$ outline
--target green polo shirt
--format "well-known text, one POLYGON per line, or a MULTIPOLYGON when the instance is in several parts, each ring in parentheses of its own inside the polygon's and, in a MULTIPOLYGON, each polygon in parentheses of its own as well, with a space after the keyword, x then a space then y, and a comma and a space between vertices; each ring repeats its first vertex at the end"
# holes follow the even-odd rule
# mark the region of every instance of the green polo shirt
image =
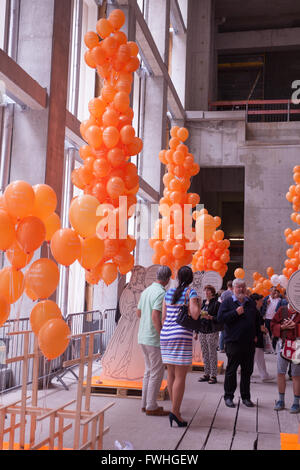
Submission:
POLYGON ((154 282, 142 292, 137 308, 141 310, 141 315, 139 328, 138 335, 138 343, 141 344, 153 346, 160 347, 160 336, 154 326, 152 320, 152 310, 157 310, 162 311, 162 306, 165 294, 165 289, 159 282, 154 282))

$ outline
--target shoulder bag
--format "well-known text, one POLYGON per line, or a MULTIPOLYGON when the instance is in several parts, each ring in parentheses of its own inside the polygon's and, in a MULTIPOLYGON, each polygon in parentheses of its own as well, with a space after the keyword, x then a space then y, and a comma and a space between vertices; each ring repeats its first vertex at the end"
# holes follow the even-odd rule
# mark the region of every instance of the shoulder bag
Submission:
POLYGON ((189 299, 190 289, 188 289, 185 295, 184 304, 183 304, 179 307, 178 314, 176 319, 176 323, 190 331, 198 331, 198 329, 199 325, 198 320, 194 320, 191 316, 189 310, 189 299))

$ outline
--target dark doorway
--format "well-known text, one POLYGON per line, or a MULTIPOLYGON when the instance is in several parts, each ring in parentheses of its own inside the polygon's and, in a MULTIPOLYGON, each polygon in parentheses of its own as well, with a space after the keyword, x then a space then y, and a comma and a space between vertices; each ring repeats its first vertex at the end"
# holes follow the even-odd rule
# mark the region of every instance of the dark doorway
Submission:
POLYGON ((191 186, 189 191, 198 193, 200 197, 200 201, 212 216, 220 216, 222 220, 222 224, 219 228, 223 230, 226 238, 230 240, 230 261, 228 264, 228 270, 224 278, 223 289, 226 285, 226 281, 234 279, 234 270, 238 267, 243 267, 244 229, 244 186, 245 176, 244 167, 201 167, 200 173, 193 177, 191 186))

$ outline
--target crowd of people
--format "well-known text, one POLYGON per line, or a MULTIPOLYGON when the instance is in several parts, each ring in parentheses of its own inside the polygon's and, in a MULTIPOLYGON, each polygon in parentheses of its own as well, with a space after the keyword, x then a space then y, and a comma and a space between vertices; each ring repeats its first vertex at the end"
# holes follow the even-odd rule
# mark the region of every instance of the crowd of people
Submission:
POLYGON ((290 413, 300 413, 300 364, 295 364, 283 357, 280 352, 286 340, 295 340, 300 330, 300 316, 280 293, 276 287, 271 287, 269 296, 265 297, 249 291, 243 278, 227 282, 227 290, 219 294, 211 284, 204 287, 205 296, 202 300, 191 286, 193 280, 193 273, 190 267, 184 266, 179 269, 177 276, 178 284, 176 288, 166 289, 172 274, 168 266, 161 266, 157 272, 157 280, 142 292, 136 313, 140 319, 138 342, 142 347, 145 363, 142 394, 142 410, 146 415, 169 416, 170 426, 175 422, 180 428, 188 425, 181 415, 181 406, 185 389, 186 376, 192 364, 193 340, 199 339, 204 363, 204 374, 198 381, 213 384, 217 383, 218 350, 226 353, 227 359, 224 383, 224 402, 230 408, 235 408, 234 397, 237 386, 238 369, 240 369, 240 393, 243 404, 248 407, 256 406, 251 399, 250 385, 255 362, 262 381, 274 380, 267 372, 264 356, 266 344, 269 340, 272 351, 277 354, 277 380, 279 396, 274 408, 277 412, 285 408, 286 375, 288 372, 293 382, 294 400, 290 408, 290 413), (167 386, 173 409, 169 411, 157 405, 157 398, 164 372, 167 366, 167 386), (188 304, 189 314, 199 325, 198 331, 194 332, 178 324, 176 320, 182 304, 188 304))

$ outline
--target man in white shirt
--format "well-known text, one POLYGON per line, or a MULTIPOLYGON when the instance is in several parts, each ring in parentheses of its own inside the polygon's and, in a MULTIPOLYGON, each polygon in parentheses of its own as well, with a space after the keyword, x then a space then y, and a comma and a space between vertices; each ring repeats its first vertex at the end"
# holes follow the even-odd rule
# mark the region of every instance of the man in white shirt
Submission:
MULTIPOLYGON (((264 298, 263 304, 261 309, 261 313, 265 320, 265 325, 267 328, 269 332, 271 338, 272 338, 272 334, 270 326, 272 320, 277 310, 278 304, 280 304, 281 300, 279 291, 277 290, 275 286, 273 286, 270 290, 270 295, 264 298)), ((277 338, 273 338, 272 343, 274 351, 276 347, 277 338)))

